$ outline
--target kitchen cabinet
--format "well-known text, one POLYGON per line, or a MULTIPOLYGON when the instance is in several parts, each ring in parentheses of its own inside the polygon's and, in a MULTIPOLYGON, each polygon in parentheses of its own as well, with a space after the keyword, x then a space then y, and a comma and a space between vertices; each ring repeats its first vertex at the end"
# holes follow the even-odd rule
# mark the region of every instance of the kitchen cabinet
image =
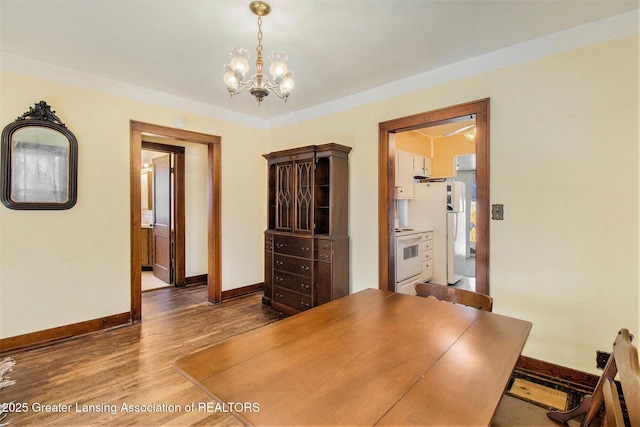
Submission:
POLYGON ((433 231, 429 231, 425 233, 425 238, 422 244, 423 266, 423 271, 421 279, 424 282, 428 281, 433 278, 433 262, 432 264, 433 256, 433 231))
POLYGON ((412 199, 414 196, 414 180, 417 178, 427 178, 431 176, 432 168, 432 158, 402 150, 396 150, 395 186, 396 188, 396 199, 412 199))
POLYGON ((409 199, 413 198, 413 191, 414 179, 413 175, 414 165, 414 154, 401 150, 396 150, 395 180, 396 194, 396 199, 409 199))
POLYGON ((268 162, 268 226, 265 232, 265 271, 263 303, 286 314, 293 314, 347 295, 349 290, 348 183, 348 155, 351 148, 336 143, 309 146, 274 152, 264 155, 268 162))
POLYGON ((432 166, 432 161, 431 157, 428 157, 417 154, 413 154, 413 178, 427 178, 431 176, 432 166))

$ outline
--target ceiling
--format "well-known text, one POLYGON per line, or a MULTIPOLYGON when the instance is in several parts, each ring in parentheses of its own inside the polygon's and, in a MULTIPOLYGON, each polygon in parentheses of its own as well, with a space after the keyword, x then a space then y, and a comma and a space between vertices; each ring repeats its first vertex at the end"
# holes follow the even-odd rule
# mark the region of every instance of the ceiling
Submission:
POLYGON ((0 52, 125 83, 261 119, 284 116, 461 61, 581 25, 638 9, 639 0, 503 0, 493 1, 367 0, 271 0, 272 13, 263 18, 263 46, 266 54, 273 50, 284 50, 289 56, 288 66, 295 72, 295 88, 286 104, 274 95, 267 97, 261 106, 246 92, 231 99, 222 80, 223 66, 229 59, 229 49, 240 45, 251 51, 250 63, 254 62, 257 39, 257 19, 248 8, 249 0, 29 0, 0 0, 0 52))

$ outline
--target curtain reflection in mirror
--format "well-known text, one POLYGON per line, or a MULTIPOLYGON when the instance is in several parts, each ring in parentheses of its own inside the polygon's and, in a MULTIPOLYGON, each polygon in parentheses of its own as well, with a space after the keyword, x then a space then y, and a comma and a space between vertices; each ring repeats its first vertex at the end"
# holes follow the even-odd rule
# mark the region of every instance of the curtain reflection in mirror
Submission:
POLYGON ((65 137, 60 135, 65 146, 57 145, 52 145, 50 140, 47 144, 21 141, 17 139, 19 131, 15 133, 13 143, 11 193, 11 199, 16 202, 30 202, 63 203, 69 201, 68 188, 68 173, 69 169, 68 160, 69 156, 68 143, 65 137))

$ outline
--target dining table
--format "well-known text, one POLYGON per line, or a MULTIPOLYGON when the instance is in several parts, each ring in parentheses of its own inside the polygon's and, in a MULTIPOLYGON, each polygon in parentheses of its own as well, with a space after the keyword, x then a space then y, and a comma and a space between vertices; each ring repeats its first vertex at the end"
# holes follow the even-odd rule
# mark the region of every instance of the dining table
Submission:
POLYGON ((508 384, 531 328, 530 322, 449 302, 375 289, 365 289, 208 347, 179 359, 173 367, 201 388, 216 402, 217 408, 230 412, 247 426, 382 426, 419 425, 444 426, 490 426, 493 415, 508 384))

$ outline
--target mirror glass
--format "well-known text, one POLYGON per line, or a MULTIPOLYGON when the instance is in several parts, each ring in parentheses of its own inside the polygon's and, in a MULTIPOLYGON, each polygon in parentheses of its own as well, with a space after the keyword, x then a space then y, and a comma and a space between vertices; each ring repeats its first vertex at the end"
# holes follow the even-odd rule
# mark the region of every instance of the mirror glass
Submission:
POLYGON ((3 129, 0 163, 2 176, 0 183, 0 200, 7 208, 21 210, 63 210, 70 209, 76 204, 77 194, 78 144, 74 135, 44 101, 40 101, 3 129))
POLYGON ((11 183, 9 196, 11 201, 17 203, 58 203, 63 204, 69 202, 70 154, 70 142, 66 136, 58 131, 47 127, 35 126, 27 126, 16 130, 11 137, 11 183))

